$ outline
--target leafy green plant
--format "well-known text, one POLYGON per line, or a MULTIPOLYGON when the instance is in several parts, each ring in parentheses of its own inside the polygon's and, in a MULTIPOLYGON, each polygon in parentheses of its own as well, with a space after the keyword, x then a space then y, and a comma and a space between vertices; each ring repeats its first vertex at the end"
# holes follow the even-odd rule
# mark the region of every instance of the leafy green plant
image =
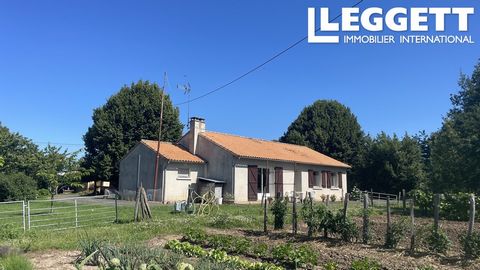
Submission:
POLYGON ((356 186, 355 185, 352 189, 352 191, 350 193, 350 200, 354 201, 358 201, 360 200, 362 195, 362 191, 356 186))
POLYGON ((359 231, 357 226, 354 221, 353 221, 348 217, 344 217, 342 212, 338 211, 335 217, 335 220, 336 218, 334 231, 339 234, 342 240, 346 242, 353 242, 357 240, 358 239, 359 231))
POLYGON ((380 270, 381 268, 381 266, 377 261, 366 258, 359 260, 354 260, 351 265, 350 268, 350 270, 380 270))
POLYGON ((98 251, 104 246, 104 242, 101 240, 95 238, 91 238, 85 235, 86 236, 81 236, 79 240, 79 246, 81 253, 79 257, 77 258, 76 262, 79 263, 95 265, 99 265, 100 261, 100 254, 98 251))
POLYGON ((480 258, 480 233, 478 232, 474 232, 470 235, 472 236, 465 235, 461 236, 460 239, 462 246, 462 252, 463 252, 466 259, 476 259, 480 258))
POLYGON ((326 262, 328 263, 324 264, 323 269, 326 270, 337 270, 338 268, 338 264, 336 262, 330 261, 331 262, 326 262))
POLYGON ((330 195, 330 200, 331 202, 335 202, 337 198, 336 199, 336 195, 330 195))
POLYGON ((402 219, 400 220, 392 223, 391 227, 387 230, 385 241, 385 247, 393 249, 397 247, 400 241, 405 237, 407 230, 407 223, 406 219, 402 219))
POLYGON ((251 255, 257 258, 262 258, 267 256, 269 249, 268 245, 264 243, 255 243, 257 244, 253 244, 251 250, 251 255))
POLYGON ((436 231, 433 227, 428 233, 426 240, 427 247, 430 251, 443 254, 446 253, 449 248, 451 244, 450 239, 449 241, 448 237, 445 232, 443 232, 439 227, 436 231))
POLYGON ((271 209, 272 212, 274 216, 274 229, 278 230, 279 229, 283 229, 284 227, 285 220, 287 209, 287 200, 282 197, 278 197, 280 198, 275 198, 272 204, 271 209))
POLYGON ((300 266, 309 265, 317 265, 317 257, 315 252, 308 246, 304 245, 296 247, 289 243, 285 244, 275 246, 272 250, 272 256, 274 260, 285 265, 296 268, 300 266))

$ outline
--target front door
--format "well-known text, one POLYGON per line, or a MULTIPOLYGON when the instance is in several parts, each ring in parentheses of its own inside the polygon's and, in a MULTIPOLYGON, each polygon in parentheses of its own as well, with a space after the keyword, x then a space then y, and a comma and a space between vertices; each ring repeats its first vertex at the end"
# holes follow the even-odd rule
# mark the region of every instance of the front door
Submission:
POLYGON ((258 167, 254 165, 249 165, 248 168, 248 200, 251 201, 257 201, 257 197, 258 189, 257 191, 258 173, 258 167))

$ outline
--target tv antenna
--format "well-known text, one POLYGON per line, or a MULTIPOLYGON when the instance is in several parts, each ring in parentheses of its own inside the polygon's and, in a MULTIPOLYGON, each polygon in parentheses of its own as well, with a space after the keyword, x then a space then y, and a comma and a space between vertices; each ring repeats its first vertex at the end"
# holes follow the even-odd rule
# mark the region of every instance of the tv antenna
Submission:
MULTIPOLYGON (((177 89, 183 90, 185 96, 186 94, 187 96, 187 101, 188 99, 187 108, 187 128, 191 128, 189 127, 190 117, 190 99, 191 85, 188 83, 190 82, 187 82, 183 84, 177 84, 177 89)), ((186 78, 186 75, 183 77, 186 78)))

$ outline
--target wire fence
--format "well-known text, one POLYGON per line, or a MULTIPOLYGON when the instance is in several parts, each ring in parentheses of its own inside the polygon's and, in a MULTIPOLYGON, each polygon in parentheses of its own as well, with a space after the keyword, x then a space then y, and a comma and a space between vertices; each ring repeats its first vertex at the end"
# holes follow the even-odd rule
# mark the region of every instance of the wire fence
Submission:
POLYGON ((77 197, 49 200, 39 200, 11 202, 4 202, 0 203, 0 225, 11 224, 20 227, 24 230, 61 230, 77 228, 114 222, 118 220, 118 207, 116 194, 111 196, 101 196, 77 197))

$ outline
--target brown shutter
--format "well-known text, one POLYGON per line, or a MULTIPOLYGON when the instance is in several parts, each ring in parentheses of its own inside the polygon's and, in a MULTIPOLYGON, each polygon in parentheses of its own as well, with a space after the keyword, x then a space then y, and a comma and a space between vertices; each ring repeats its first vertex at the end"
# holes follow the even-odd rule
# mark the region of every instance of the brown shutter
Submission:
POLYGON ((326 172, 327 176, 327 188, 331 188, 331 172, 326 172))
POLYGON ((326 172, 324 171, 322 171, 322 188, 326 188, 327 186, 327 181, 326 177, 327 179, 326 172))
POLYGON ((314 183, 314 174, 313 170, 308 170, 308 184, 309 188, 312 188, 314 184, 313 181, 314 183))
POLYGON ((253 165, 249 165, 248 168, 248 200, 251 201, 257 201, 257 192, 258 194, 257 188, 258 174, 258 170, 257 166, 253 165))
POLYGON ((343 182, 342 175, 343 177, 342 173, 339 172, 338 175, 338 187, 341 188, 342 188, 343 182))
POLYGON ((275 194, 281 193, 279 194, 283 195, 283 168, 279 167, 276 167, 275 170, 275 194))

